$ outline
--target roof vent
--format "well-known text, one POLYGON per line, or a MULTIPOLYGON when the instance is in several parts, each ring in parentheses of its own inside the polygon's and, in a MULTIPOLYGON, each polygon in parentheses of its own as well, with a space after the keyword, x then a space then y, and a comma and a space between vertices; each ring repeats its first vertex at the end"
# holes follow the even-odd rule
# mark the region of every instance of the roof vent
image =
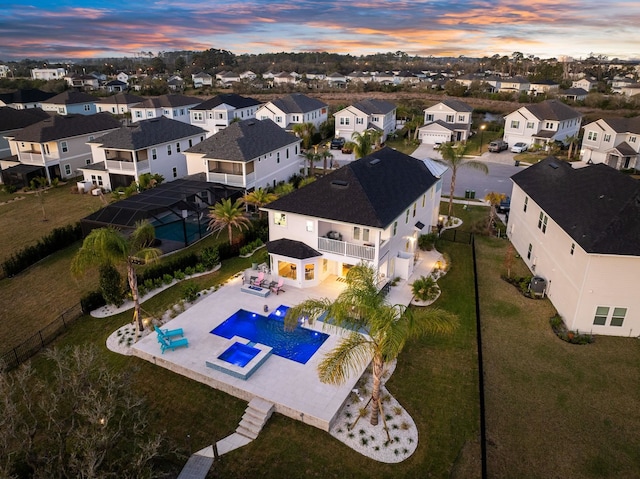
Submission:
POLYGON ((380 163, 381 160, 379 158, 375 158, 369 161, 369 166, 373 166, 379 163, 380 163))
POLYGON ((551 162, 550 164, 549 162, 549 166, 554 169, 558 169, 558 165, 555 163, 551 162))
POLYGON ((335 188, 343 189, 348 187, 348 182, 344 180, 334 180, 332 182, 331 180, 331 185, 334 189, 335 188))
POLYGON ((255 122, 254 121, 250 121, 246 123, 248 124, 246 125, 251 126, 255 125, 255 122))

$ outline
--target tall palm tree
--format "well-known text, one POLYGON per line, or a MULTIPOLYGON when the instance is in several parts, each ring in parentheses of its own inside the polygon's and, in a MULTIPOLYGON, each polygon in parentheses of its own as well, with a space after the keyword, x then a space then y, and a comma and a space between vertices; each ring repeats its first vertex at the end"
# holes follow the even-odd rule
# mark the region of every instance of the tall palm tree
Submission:
POLYGON ((351 137, 353 144, 353 149, 356 159, 362 158, 372 153, 373 149, 373 144, 371 135, 370 131, 367 130, 361 133, 359 132, 353 132, 351 137))
POLYGON ((323 175, 326 175, 327 165, 328 160, 334 158, 334 156, 328 149, 324 149, 321 153, 319 153, 320 158, 323 162, 323 175))
POLYGON ((313 173, 313 164, 321 159, 321 156, 317 153, 313 151, 309 150, 304 155, 305 158, 309 163, 307 174, 308 175, 312 175, 313 173))
POLYGON ((441 145, 440 149, 440 153, 442 157, 440 161, 450 168, 452 173, 450 187, 448 214, 451 218, 453 211, 453 202, 457 172, 461 168, 472 168, 488 174, 488 168, 486 164, 475 160, 465 160, 464 157, 470 148, 470 143, 463 144, 461 143, 448 142, 441 145))
POLYGON ((210 221, 208 226, 211 231, 219 233, 227 227, 228 232, 229 242, 231 245, 233 241, 233 228, 243 229, 248 229, 250 225, 250 220, 246 215, 243 206, 245 200, 238 198, 233 204, 230 199, 224 199, 210 207, 209 217, 210 221))
POLYGON ((292 131, 300 138, 302 139, 303 148, 306 149, 310 148, 313 135, 315 132, 315 125, 310 122, 306 122, 293 125, 292 131))
POLYGON ((579 140, 579 136, 576 134, 571 136, 567 135, 564 141, 569 144, 568 157, 569 160, 571 160, 573 155, 573 150, 575 145, 579 140))
POLYGON ((414 316, 406 306, 389 304, 379 292, 377 286, 377 275, 375 269, 368 265, 360 264, 350 269, 346 277, 347 286, 334 302, 329 299, 309 299, 289 309, 285 318, 285 327, 290 329, 295 327, 302 316, 312 322, 324 314, 332 320, 332 324, 344 327, 351 331, 339 343, 334 350, 328 353, 318 366, 318 376, 323 383, 343 384, 350 375, 372 362, 373 388, 370 402, 371 408, 371 425, 377 425, 381 406, 380 393, 383 383, 385 365, 398 357, 407 340, 430 333, 446 333, 452 331, 457 325, 457 316, 434 308, 426 309, 420 317, 414 316))
POLYGON ((125 264, 128 282, 131 292, 134 309, 133 319, 136 324, 138 331, 143 331, 144 325, 140 312, 140 308, 137 279, 134 264, 141 262, 146 263, 156 261, 161 254, 160 250, 152 246, 155 239, 155 228, 147 221, 136 223, 136 228, 127 238, 119 231, 111 226, 92 230, 85 238, 81 247, 73 258, 71 265, 71 271, 74 276, 79 276, 89 269, 107 265, 125 264))
POLYGON ((260 208, 277 199, 279 197, 274 193, 270 192, 266 189, 260 187, 248 193, 244 197, 244 202, 248 204, 253 205, 258 211, 259 218, 262 219, 262 212, 260 208))

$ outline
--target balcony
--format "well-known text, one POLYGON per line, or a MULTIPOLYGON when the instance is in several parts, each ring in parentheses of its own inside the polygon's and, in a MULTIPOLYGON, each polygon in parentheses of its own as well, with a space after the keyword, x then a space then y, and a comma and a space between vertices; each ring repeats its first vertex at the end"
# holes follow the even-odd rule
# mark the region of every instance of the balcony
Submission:
MULTIPOLYGON (((106 160, 106 165, 109 172, 116 173, 134 174, 136 170, 135 164, 131 161, 126 161, 106 160)), ((149 171, 149 160, 145 161, 141 161, 137 162, 137 173, 144 173, 149 171)))
POLYGON ((237 186, 241 187, 248 188, 252 186, 255 179, 255 173, 251 173, 245 176, 241 174, 239 175, 226 173, 208 172, 207 177, 207 182, 212 182, 219 183, 231 186, 237 186))
POLYGON ((375 259, 375 246, 373 246, 358 244, 322 237, 318 237, 318 250, 322 252, 327 252, 349 257, 372 261, 375 259))

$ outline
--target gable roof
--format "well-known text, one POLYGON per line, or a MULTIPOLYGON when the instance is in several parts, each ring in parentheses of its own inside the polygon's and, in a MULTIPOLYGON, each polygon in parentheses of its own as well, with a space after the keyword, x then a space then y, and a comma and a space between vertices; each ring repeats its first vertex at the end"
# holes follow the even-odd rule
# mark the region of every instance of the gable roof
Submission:
POLYGON ((604 118, 600 120, 605 123, 613 129, 617 133, 629 133, 640 134, 640 116, 629 118, 604 118))
POLYGON ((104 112, 91 115, 85 115, 75 114, 63 116, 64 115, 54 115, 44 120, 29 126, 16 133, 14 140, 40 143, 74 137, 81 135, 95 133, 120 127, 121 123, 110 114, 104 112))
POLYGON ((48 104, 63 104, 68 105, 86 103, 94 103, 98 101, 97 97, 93 96, 89 94, 72 90, 67 90, 44 101, 41 103, 48 104))
POLYGON ((328 105, 322 101, 312 98, 300 93, 293 93, 282 98, 273 100, 271 103, 285 113, 305 113, 327 107, 328 105))
POLYGON ((359 110, 368 115, 375 114, 385 114, 393 111, 396 107, 393 103, 382 100, 372 99, 367 99, 356 102, 352 106, 359 110))
POLYGON ((237 109, 240 108, 245 108, 253 106, 257 106, 261 104, 258 100, 248 97, 244 97, 237 94, 229 93, 231 94, 220 94, 203 102, 192 109, 193 110, 210 110, 222 104, 227 104, 237 109))
POLYGON ((270 253, 297 259, 307 259, 323 255, 321 253, 302 242, 284 238, 276 240, 266 243, 267 251, 270 253))
POLYGON ((576 110, 557 100, 547 100, 540 103, 528 105, 523 107, 540 120, 553 120, 560 121, 582 117, 582 114, 576 110))
POLYGON ((106 97, 104 97, 99 99, 100 103, 105 104, 115 104, 130 105, 139 103, 145 100, 142 97, 124 92, 120 92, 106 97))
POLYGON ((387 147, 359 160, 353 162, 267 205, 263 209, 293 213, 313 217, 379 228, 386 228, 412 204, 438 181, 422 161, 387 147))
POLYGON ((50 117, 48 113, 38 108, 34 108, 21 110, 17 110, 13 108, 4 106, 5 107, 0 107, 0 132, 3 132, 15 130, 29 126, 50 117))
POLYGON ((511 177, 514 183, 520 187, 555 222, 588 253, 626 255, 640 256, 640 182, 604 164, 597 164, 575 169, 569 164, 553 157, 549 157, 517 173, 511 177))
POLYGON ((37 89, 22 89, 6 93, 0 93, 0 100, 6 104, 23 103, 35 103, 47 100, 55 96, 55 93, 47 92, 37 89))
POLYGON ((300 141, 296 136, 286 132, 269 119, 262 120, 249 119, 233 123, 205 140, 190 148, 186 152, 204 154, 204 158, 221 159, 236 161, 249 161, 257 157, 300 141))
POLYGON ((439 102, 456 111, 457 112, 472 112, 473 108, 463 101, 451 98, 446 98, 439 102))
POLYGON ((205 133, 206 131, 202 128, 162 116, 133 123, 129 126, 124 126, 117 130, 102 136, 89 143, 101 144, 103 148, 108 148, 130 150, 137 150, 205 133))
POLYGON ((149 108, 178 107, 199 104, 202 100, 196 98, 178 94, 168 94, 153 98, 149 98, 136 105, 135 108, 149 108))

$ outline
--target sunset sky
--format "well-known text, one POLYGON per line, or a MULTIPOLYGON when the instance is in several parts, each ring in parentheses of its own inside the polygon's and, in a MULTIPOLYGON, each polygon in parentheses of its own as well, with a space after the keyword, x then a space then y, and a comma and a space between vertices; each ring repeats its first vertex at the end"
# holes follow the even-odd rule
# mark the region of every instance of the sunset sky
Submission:
POLYGON ((166 0, 133 1, 27 0, 20 2, 8 0, 0 14, 0 61, 25 59, 69 60, 87 57, 119 57, 151 52, 185 50, 226 49, 237 55, 247 53, 322 51, 355 55, 402 50, 410 55, 457 56, 479 57, 518 52, 543 58, 567 56, 584 59, 591 53, 624 59, 640 59, 640 5, 637 0, 472 0, 468 1, 346 0, 299 0, 295 1, 261 0, 170 1, 166 0))

